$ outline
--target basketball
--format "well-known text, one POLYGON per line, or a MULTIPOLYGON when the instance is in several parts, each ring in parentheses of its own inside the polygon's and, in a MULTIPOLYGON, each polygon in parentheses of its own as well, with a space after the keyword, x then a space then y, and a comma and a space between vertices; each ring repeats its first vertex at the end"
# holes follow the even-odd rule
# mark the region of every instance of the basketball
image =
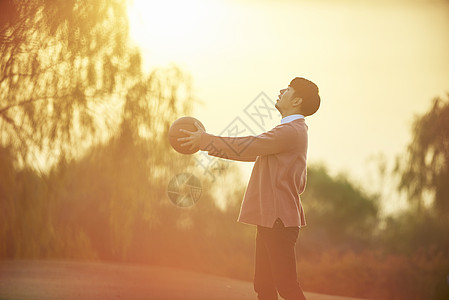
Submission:
POLYGON ((182 117, 178 119, 173 123, 169 129, 168 133, 169 141, 170 145, 178 152, 184 154, 191 154, 195 153, 200 149, 190 149, 190 146, 181 146, 182 142, 181 142, 176 139, 189 136, 179 130, 182 129, 192 132, 194 132, 198 130, 196 126, 195 127, 195 122, 198 122, 200 126, 205 130, 205 128, 202 123, 198 120, 192 117, 186 116, 187 117, 182 117))

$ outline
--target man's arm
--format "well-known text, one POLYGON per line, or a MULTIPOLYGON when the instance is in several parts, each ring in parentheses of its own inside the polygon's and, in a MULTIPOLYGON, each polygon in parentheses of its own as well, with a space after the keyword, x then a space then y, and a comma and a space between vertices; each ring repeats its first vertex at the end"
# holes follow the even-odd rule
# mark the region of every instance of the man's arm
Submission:
POLYGON ((206 146, 202 149, 201 150, 207 151, 209 155, 221 158, 245 162, 254 162, 257 158, 257 156, 249 156, 235 155, 237 154, 231 152, 227 152, 227 153, 222 150, 224 146, 219 144, 222 144, 220 143, 216 143, 212 142, 206 146))
POLYGON ((291 126, 279 125, 271 130, 262 134, 256 136, 236 137, 224 137, 216 136, 203 132, 200 137, 199 148, 202 150, 208 151, 210 155, 221 155, 219 156, 236 160, 241 160, 254 159, 258 156, 274 154, 282 152, 293 146, 291 142, 295 131, 291 126))
POLYGON ((258 156, 274 154, 284 151, 291 146, 291 139, 294 133, 294 129, 289 126, 283 125, 279 125, 271 130, 257 136, 237 137, 224 137, 216 136, 206 133, 199 125, 195 124, 198 130, 195 132, 180 129, 190 136, 177 139, 180 141, 184 141, 183 146, 199 147, 200 150, 206 151, 211 155, 219 157, 242 161, 254 161, 258 156))

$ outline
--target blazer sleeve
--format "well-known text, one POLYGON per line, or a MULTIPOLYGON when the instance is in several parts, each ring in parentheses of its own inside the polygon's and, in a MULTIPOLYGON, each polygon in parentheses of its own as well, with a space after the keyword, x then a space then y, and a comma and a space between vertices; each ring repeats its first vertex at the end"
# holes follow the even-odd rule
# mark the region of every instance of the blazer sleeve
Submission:
POLYGON ((287 124, 281 124, 269 131, 256 136, 236 137, 224 137, 212 135, 207 133, 203 133, 200 139, 200 150, 207 151, 209 155, 240 161, 254 161, 259 156, 274 154, 285 151, 292 147, 292 143, 290 142, 295 136, 295 130, 287 124))

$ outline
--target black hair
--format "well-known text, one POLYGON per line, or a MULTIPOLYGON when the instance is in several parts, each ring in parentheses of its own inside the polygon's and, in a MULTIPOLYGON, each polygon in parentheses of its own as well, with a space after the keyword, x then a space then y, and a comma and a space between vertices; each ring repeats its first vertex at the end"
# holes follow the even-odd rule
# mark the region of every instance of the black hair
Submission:
POLYGON ((303 101, 301 105, 301 113, 305 116, 309 116, 313 114, 317 111, 320 106, 320 102, 319 90, 316 84, 309 80, 299 77, 295 77, 291 82, 289 86, 293 88, 295 92, 293 96, 302 98, 303 101))

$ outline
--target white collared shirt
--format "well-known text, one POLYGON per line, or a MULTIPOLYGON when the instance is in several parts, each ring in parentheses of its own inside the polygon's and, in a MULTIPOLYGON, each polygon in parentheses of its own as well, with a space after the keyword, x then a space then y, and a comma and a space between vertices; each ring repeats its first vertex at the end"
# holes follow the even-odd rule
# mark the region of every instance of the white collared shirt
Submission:
POLYGON ((289 122, 299 119, 304 119, 304 116, 300 114, 292 114, 294 115, 290 115, 285 117, 281 119, 281 124, 289 123, 289 122))

